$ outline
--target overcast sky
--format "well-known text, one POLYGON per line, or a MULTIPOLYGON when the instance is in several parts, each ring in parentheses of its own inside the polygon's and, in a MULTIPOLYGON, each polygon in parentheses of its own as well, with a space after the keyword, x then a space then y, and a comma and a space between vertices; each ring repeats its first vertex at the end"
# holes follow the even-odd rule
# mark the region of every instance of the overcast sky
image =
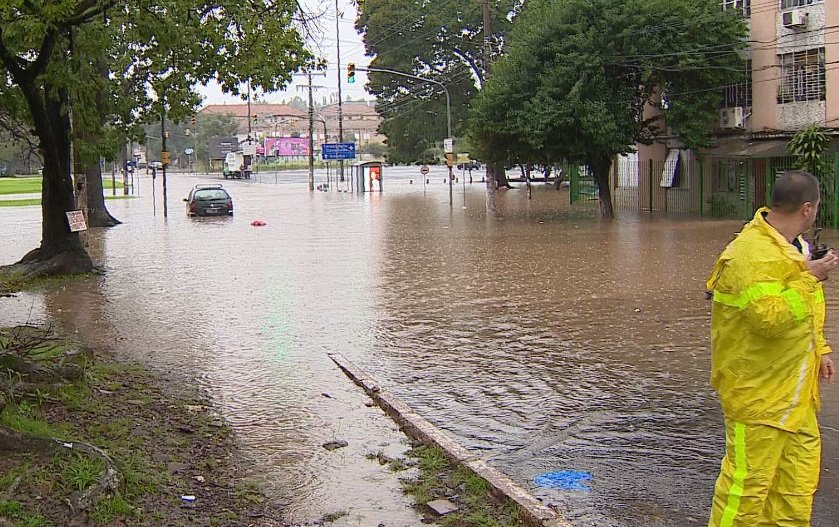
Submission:
MULTIPOLYGON (((337 85, 338 81, 335 16, 335 0, 302 0, 302 4, 312 13, 323 13, 318 22, 321 33, 309 42, 310 49, 328 62, 326 77, 314 77, 313 84, 325 87, 314 91, 317 104, 327 97, 337 95, 337 85)), ((346 83, 346 67, 351 61, 360 67, 368 64, 371 58, 365 56, 364 47, 360 36, 355 29, 356 9, 353 0, 338 0, 340 14, 340 32, 342 91, 345 100, 348 95, 354 100, 373 98, 363 90, 367 80, 363 72, 356 72, 356 82, 351 85, 346 83)), ((259 96, 256 102, 279 103, 284 99, 288 100, 298 95, 306 101, 307 95, 306 91, 297 87, 306 85, 305 77, 301 76, 283 92, 272 93, 259 96)), ((222 93, 218 85, 214 84, 198 89, 205 98, 204 104, 239 104, 243 102, 241 98, 222 93)))

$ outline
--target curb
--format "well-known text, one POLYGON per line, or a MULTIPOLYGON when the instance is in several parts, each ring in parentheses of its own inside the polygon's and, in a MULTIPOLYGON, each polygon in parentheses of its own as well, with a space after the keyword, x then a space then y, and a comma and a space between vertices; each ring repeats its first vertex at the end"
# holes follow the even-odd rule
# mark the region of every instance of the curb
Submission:
POLYGON ((537 527, 571 527, 571 525, 561 514, 541 503, 526 490, 515 483, 508 477, 459 444, 430 422, 412 410, 408 405, 391 393, 381 388, 376 380, 340 354, 327 354, 348 377, 365 391, 402 429, 408 436, 429 446, 439 446, 450 460, 471 470, 474 474, 488 482, 496 496, 508 499, 515 504, 528 524, 537 527))

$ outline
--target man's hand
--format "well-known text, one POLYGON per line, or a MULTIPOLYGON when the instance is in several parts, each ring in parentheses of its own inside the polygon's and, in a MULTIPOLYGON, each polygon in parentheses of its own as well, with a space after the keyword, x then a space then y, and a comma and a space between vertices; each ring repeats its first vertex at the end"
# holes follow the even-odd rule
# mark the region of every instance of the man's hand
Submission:
POLYGON ((821 356, 821 365, 819 375, 822 380, 828 383, 832 383, 834 379, 835 371, 834 363, 828 354, 821 356))
POLYGON ((839 265, 839 255, 838 257, 832 249, 829 253, 819 260, 808 260, 806 263, 809 271, 821 281, 827 280, 829 273, 839 265))

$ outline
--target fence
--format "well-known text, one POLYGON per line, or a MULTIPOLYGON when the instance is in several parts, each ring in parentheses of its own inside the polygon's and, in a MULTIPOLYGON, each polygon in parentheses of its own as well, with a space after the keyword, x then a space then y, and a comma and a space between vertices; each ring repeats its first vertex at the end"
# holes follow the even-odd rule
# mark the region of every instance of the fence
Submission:
MULTIPOLYGON (((757 209, 769 203, 774 182, 785 171, 793 168, 793 158, 783 157, 750 159, 744 158, 711 158, 697 159, 677 150, 672 150, 667 160, 638 162, 635 155, 623 156, 614 164, 610 177, 610 187, 615 210, 648 213, 681 214, 715 218, 749 220, 757 209)), ((821 184, 821 202, 817 226, 839 229, 839 153, 831 157, 831 169, 817 175, 821 184)), ((571 204, 583 204, 598 200, 598 191, 593 177, 585 167, 565 167, 570 183, 571 204)))

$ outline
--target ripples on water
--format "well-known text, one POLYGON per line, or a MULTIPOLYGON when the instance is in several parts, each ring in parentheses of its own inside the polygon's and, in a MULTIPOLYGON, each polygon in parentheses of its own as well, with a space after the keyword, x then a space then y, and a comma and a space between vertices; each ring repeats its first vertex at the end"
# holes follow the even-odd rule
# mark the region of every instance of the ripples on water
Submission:
MULTIPOLYGON (((501 218, 486 219, 482 188, 476 184, 449 209, 447 188, 439 183, 423 190, 385 172, 387 194, 362 196, 331 192, 309 195, 300 179, 288 185, 229 182, 238 212, 234 218, 188 220, 176 200, 198 179, 174 176, 171 181, 172 208, 167 222, 151 215, 150 197, 108 205, 126 224, 108 231, 90 249, 109 269, 105 277, 46 296, 26 295, 0 306, 4 321, 30 304, 36 316, 52 317, 100 347, 116 342, 121 350, 200 379, 235 428, 262 475, 294 518, 310 518, 344 508, 365 508, 367 516, 406 507, 397 487, 363 456, 381 449, 397 454, 404 448, 392 423, 368 407, 325 355, 338 351, 357 361, 417 410, 526 486, 540 472, 567 469, 589 470, 595 475, 591 493, 568 493, 531 489, 541 498, 563 510, 577 526, 691 526, 704 524, 722 449, 723 431, 715 398, 707 385, 709 308, 703 282, 716 256, 742 223, 640 218, 601 226, 591 208, 567 208, 567 194, 535 186, 532 202, 516 189, 499 196, 501 218), (319 444, 337 437, 350 440, 351 448, 328 454, 319 444), (264 229, 249 227, 254 218, 269 222, 264 229)), ((3 261, 12 261, 37 243, 37 217, 20 220, 0 208, 3 225, 23 221, 0 252, 3 261)), ((826 527, 827 511, 835 505, 837 484, 827 472, 817 503, 815 527, 826 527)), ((839 431, 839 401, 834 390, 827 391, 823 424, 839 431)), ((826 467, 835 462, 839 433, 825 434, 826 467)), ((386 524, 414 525, 418 519, 410 514, 386 524)), ((830 320, 838 320, 830 298, 838 292, 829 284, 830 320)))

